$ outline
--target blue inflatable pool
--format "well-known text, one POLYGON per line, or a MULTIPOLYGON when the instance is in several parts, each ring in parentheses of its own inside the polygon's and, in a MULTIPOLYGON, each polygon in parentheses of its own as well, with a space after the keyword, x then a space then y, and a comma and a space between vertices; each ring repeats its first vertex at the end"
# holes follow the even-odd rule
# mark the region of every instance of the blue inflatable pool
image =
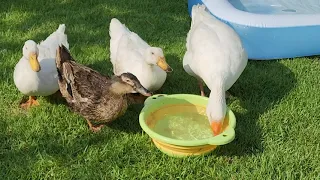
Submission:
POLYGON ((305 56, 320 55, 320 0, 233 0, 188 0, 188 5, 189 13, 191 13, 192 6, 196 4, 205 4, 209 11, 216 17, 233 27, 240 37, 248 53, 250 59, 262 60, 299 57, 305 56))

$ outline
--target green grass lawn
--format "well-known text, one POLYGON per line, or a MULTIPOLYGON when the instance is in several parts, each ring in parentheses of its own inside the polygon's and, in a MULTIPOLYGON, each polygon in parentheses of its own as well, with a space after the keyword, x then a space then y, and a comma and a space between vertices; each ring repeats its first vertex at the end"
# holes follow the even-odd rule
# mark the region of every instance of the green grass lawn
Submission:
POLYGON ((181 93, 200 94, 196 80, 185 73, 182 67, 182 60, 185 50, 185 40, 190 24, 186 0, 69 0, 27 1, 18 0, 1 2, 0 11, 0 161, 0 179, 131 179, 135 178, 156 179, 265 179, 320 179, 320 150, 319 146, 320 136, 320 90, 320 62, 318 57, 288 59, 276 61, 250 61, 242 76, 230 90, 234 97, 227 102, 237 117, 236 138, 232 143, 220 147, 212 153, 205 156, 180 159, 168 157, 156 149, 145 132, 139 127, 138 116, 142 106, 133 106, 128 109, 126 115, 106 127, 99 134, 94 134, 89 131, 85 119, 69 111, 65 104, 53 98, 39 98, 41 105, 26 112, 19 109, 18 104, 23 96, 13 84, 13 68, 22 55, 22 47, 25 40, 32 39, 38 42, 44 39, 62 23, 66 24, 71 54, 81 63, 87 65, 106 75, 111 75, 112 67, 109 58, 109 40, 108 29, 111 18, 116 17, 152 45, 163 48, 168 62, 174 70, 168 77, 163 89, 163 93, 181 93))

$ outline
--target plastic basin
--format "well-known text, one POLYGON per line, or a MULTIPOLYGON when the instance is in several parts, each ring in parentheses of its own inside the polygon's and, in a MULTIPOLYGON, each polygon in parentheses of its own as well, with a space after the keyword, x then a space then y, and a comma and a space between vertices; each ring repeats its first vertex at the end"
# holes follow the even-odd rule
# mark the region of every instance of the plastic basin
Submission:
POLYGON ((205 111, 208 100, 208 98, 196 95, 186 94, 179 94, 169 95, 157 94, 146 99, 144 108, 142 110, 139 116, 139 122, 142 128, 151 138, 153 142, 160 151, 170 156, 178 157, 193 156, 207 154, 214 150, 218 146, 227 144, 234 140, 235 134, 236 118, 232 111, 228 108, 226 116, 224 121, 222 133, 214 137, 212 133, 207 131, 211 129, 209 123, 206 118, 205 111), (187 114, 182 118, 178 118, 177 114, 187 114))

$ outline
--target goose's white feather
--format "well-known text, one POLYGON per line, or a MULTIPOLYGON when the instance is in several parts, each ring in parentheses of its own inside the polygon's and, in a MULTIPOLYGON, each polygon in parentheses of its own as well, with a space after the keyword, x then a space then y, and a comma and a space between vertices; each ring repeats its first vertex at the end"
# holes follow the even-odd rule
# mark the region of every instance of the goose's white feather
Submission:
POLYGON ((208 12, 207 11, 204 5, 195 5, 192 9, 192 19, 190 31, 188 32, 186 45, 187 50, 184 56, 183 63, 184 70, 190 75, 195 77, 200 80, 203 80, 207 86, 211 91, 207 108, 207 115, 210 121, 214 120, 218 121, 224 119, 226 112, 226 106, 225 93, 236 81, 246 67, 248 59, 247 54, 242 45, 242 43, 237 33, 230 27, 217 19, 208 12))
POLYGON ((113 66, 113 70, 115 75, 119 75, 126 72, 130 72, 136 76, 144 87, 151 91, 155 91, 161 88, 165 81, 167 76, 167 73, 159 67, 146 62, 146 54, 148 49, 153 48, 149 45, 135 33, 130 31, 128 28, 117 19, 113 18, 110 23, 109 34, 111 38, 110 43, 110 59, 113 66))
MULTIPOLYGON (((38 60, 41 68, 42 69, 38 72, 33 71, 30 66, 28 57, 23 56, 16 65, 14 71, 14 82, 17 88, 24 94, 30 96, 46 96, 50 95, 54 93, 59 90, 58 81, 58 76, 55 63, 56 53, 58 46, 62 44, 69 48, 69 45, 67 41, 67 36, 65 33, 65 25, 61 24, 58 29, 49 36, 43 41, 42 41, 36 46, 38 54, 38 60)), ((34 43, 34 41, 29 40, 29 43, 34 43)))

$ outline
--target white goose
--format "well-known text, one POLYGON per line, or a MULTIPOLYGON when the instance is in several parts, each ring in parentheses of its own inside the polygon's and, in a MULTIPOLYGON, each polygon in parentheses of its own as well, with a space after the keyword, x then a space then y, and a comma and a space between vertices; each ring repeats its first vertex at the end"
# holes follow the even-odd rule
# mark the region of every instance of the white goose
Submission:
POLYGON ((16 65, 14 71, 14 82, 19 91, 25 95, 29 96, 29 100, 19 105, 23 108, 28 108, 34 105, 39 105, 38 101, 37 101, 35 96, 47 96, 53 94, 59 90, 58 81, 58 76, 56 68, 55 60, 56 56, 56 51, 60 44, 62 44, 69 48, 69 45, 67 41, 67 36, 65 33, 65 25, 61 24, 58 29, 49 36, 43 41, 37 44, 32 40, 27 40, 23 47, 23 56, 16 65))
POLYGON ((110 43, 110 59, 113 65, 113 70, 115 75, 120 75, 123 73, 129 72, 135 75, 143 86, 150 91, 155 91, 160 89, 164 83, 167 76, 166 72, 171 72, 172 70, 170 66, 167 63, 161 48, 148 46, 148 44, 135 33, 130 31, 128 28, 117 19, 113 18, 110 23, 109 35, 111 36, 110 43))
POLYGON ((227 109, 225 93, 236 81, 246 67, 248 59, 247 54, 237 33, 230 27, 217 19, 208 12, 206 10, 205 5, 194 5, 192 9, 192 19, 190 31, 188 33, 186 46, 187 50, 184 56, 183 63, 184 70, 190 75, 195 77, 198 79, 202 96, 204 96, 202 81, 203 81, 211 91, 209 96, 209 100, 206 108, 206 112, 212 128, 214 135, 220 134, 227 109))

